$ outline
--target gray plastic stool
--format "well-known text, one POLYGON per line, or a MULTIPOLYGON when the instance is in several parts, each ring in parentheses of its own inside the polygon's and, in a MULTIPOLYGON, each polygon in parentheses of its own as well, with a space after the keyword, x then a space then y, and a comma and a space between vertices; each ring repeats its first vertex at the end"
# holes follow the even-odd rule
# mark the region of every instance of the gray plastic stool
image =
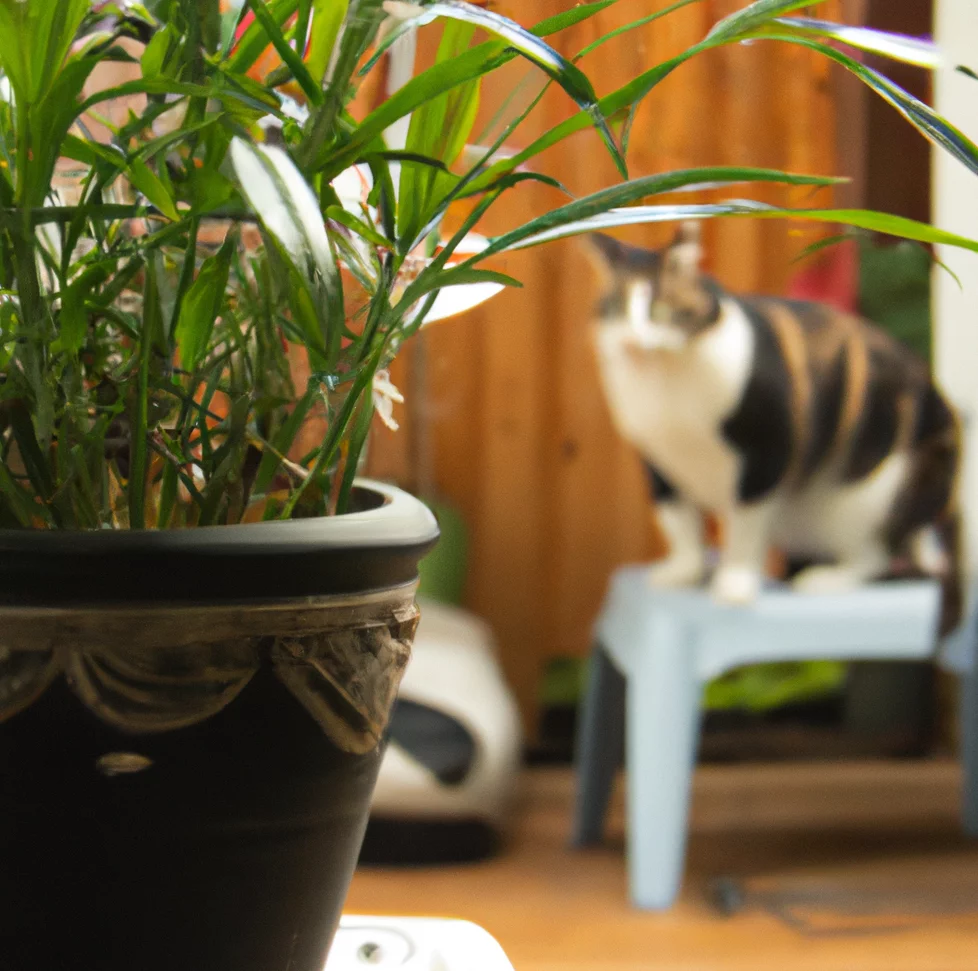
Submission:
MULTIPOLYGON (((753 606, 740 608, 718 604, 703 590, 652 590, 646 568, 622 568, 614 576, 596 628, 596 644, 587 692, 582 704, 577 753, 577 791, 573 838, 577 845, 590 845, 601 840, 606 810, 624 734, 626 738, 628 870, 633 905, 643 909, 667 909, 674 901, 680 888, 684 862, 691 779, 697 752, 702 691, 707 682, 734 668, 753 663, 823 659, 852 660, 920 660, 935 656, 940 603, 939 585, 926 581, 876 584, 842 594, 804 594, 782 588, 764 592, 753 606)), ((973 670, 965 680, 966 828, 978 836, 978 677, 973 670)), ((973 619, 958 642, 958 657, 974 655, 973 619)))

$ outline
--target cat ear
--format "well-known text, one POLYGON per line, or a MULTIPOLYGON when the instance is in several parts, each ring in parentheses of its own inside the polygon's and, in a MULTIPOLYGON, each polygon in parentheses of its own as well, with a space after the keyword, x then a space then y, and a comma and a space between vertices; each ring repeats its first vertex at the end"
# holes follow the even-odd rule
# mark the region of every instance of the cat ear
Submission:
POLYGON ((608 265, 613 267, 624 262, 626 258, 626 246, 613 237, 600 233, 592 233, 585 237, 585 241, 592 251, 592 255, 605 261, 608 265))
POLYGON ((670 247, 670 258, 676 268, 682 272, 692 275, 698 273, 703 255, 701 225, 699 221, 687 220, 681 224, 670 247))
POLYGON ((702 226, 700 220, 685 220, 678 227, 674 243, 674 245, 689 244, 701 244, 702 240, 702 226))
POLYGON ((614 238, 600 233, 593 233, 581 238, 586 253, 592 265, 605 285, 610 285, 627 259, 625 246, 614 238))

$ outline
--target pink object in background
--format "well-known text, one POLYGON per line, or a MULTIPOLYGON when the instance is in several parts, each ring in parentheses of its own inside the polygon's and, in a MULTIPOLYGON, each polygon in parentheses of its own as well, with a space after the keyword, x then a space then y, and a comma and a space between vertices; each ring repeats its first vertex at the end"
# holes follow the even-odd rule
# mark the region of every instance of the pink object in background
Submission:
POLYGON ((824 303, 846 312, 857 313, 859 302, 859 248, 856 241, 848 240, 832 246, 805 260, 798 271, 789 282, 786 294, 789 298, 824 303))

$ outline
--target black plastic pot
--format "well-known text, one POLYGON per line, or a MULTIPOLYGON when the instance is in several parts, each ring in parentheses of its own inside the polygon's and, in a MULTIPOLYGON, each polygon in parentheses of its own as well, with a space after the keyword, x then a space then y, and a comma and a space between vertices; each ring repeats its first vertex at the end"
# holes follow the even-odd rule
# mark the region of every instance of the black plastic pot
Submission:
POLYGON ((424 505, 398 490, 364 481, 357 491, 358 512, 337 518, 168 532, 60 534, 0 531, 0 969, 6 971, 321 971, 360 848, 390 712, 418 619, 414 598, 418 561, 437 539, 436 522, 424 505))

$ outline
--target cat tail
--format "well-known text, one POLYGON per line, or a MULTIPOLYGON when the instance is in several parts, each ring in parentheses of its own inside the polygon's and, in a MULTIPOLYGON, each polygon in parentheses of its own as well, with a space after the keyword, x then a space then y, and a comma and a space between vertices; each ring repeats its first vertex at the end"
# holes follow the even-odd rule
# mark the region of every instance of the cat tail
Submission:
POLYGON ((954 631, 961 623, 964 615, 965 583, 965 570, 963 560, 963 526, 961 513, 956 504, 944 511, 935 526, 945 557, 944 569, 939 576, 942 586, 942 607, 939 632, 942 637, 954 631))
POLYGON ((932 385, 922 402, 918 420, 918 436, 910 455, 911 463, 908 478, 891 512, 889 535, 891 549, 898 555, 909 555, 912 564, 920 573, 940 581, 943 589, 940 635, 946 635, 960 625, 964 612, 966 565, 960 494, 964 444, 959 417, 932 385))

